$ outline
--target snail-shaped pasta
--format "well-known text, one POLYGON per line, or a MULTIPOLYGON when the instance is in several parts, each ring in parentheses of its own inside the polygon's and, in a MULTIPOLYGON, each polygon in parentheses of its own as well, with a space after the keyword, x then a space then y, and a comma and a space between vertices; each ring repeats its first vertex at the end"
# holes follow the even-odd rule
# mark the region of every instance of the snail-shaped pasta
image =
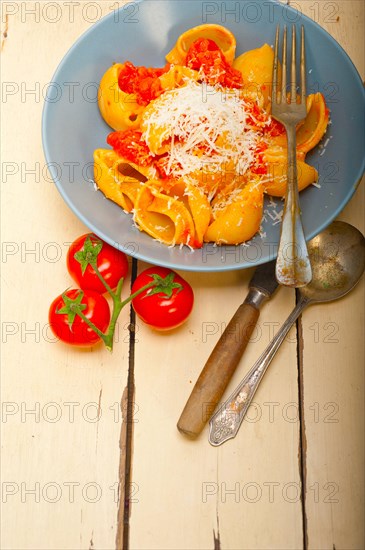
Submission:
MULTIPOLYGON (((267 174, 262 179, 265 191, 267 194, 278 197, 284 197, 286 192, 287 180, 287 159, 286 152, 282 149, 280 154, 270 154, 269 150, 266 151, 264 156, 267 163, 267 174)), ((318 174, 316 169, 312 166, 300 159, 300 155, 297 156, 297 168, 298 190, 301 191, 318 180, 318 174)))
POLYGON ((324 98, 321 93, 316 93, 308 96, 308 114, 303 124, 297 129, 297 150, 306 153, 318 144, 326 131, 329 119, 329 112, 326 106, 324 98))
MULTIPOLYGON (((127 213, 133 210, 136 197, 142 185, 140 181, 134 178, 122 174, 118 168, 121 163, 126 162, 130 162, 123 159, 112 150, 108 149, 98 149, 94 151, 94 179, 97 186, 107 198, 113 201, 123 208, 127 213)), ((128 163, 144 175, 150 177, 156 173, 153 169, 139 166, 132 163, 128 163)))
POLYGON ((272 73, 273 69, 274 53, 272 49, 268 44, 265 44, 259 48, 245 52, 236 58, 233 63, 233 67, 239 70, 243 76, 244 88, 257 96, 258 98, 263 97, 264 107, 268 104, 271 91, 272 73))
POLYGON ((210 222, 212 216, 210 203, 207 197, 201 189, 196 183, 185 182, 183 179, 169 189, 168 194, 171 196, 179 198, 191 214, 194 224, 194 245, 199 248, 203 243, 203 238, 210 222))
POLYGON ((194 41, 199 38, 207 38, 212 40, 219 46, 228 62, 232 64, 235 54, 236 44, 236 40, 233 34, 227 29, 219 25, 213 24, 205 24, 192 28, 181 34, 172 50, 166 55, 166 59, 169 63, 176 64, 184 64, 188 50, 194 41))
POLYGON ((106 123, 115 130, 125 130, 129 128, 138 128, 140 124, 140 120, 143 112, 143 107, 137 103, 134 94, 127 94, 120 89, 118 83, 118 76, 123 67, 123 64, 114 64, 106 71, 101 80, 98 92, 98 103, 100 111, 106 123))
POLYGON ((204 236, 204 239, 207 243, 212 241, 218 244, 238 244, 246 241, 252 238, 259 229, 263 212, 263 198, 264 192, 263 185, 257 177, 253 177, 250 182, 232 198, 228 197, 227 204, 216 208, 213 214, 215 219, 209 226, 204 236))
POLYGON ((140 190, 136 198, 134 213, 134 219, 138 227, 146 232, 154 238, 159 240, 169 245, 182 244, 187 244, 194 239, 195 230, 193 221, 190 213, 181 201, 158 191, 159 181, 149 180, 140 190))
MULTIPOLYGON (((326 106, 324 98, 320 92, 308 95, 307 100, 307 116, 305 119, 299 126, 296 133, 297 151, 300 152, 306 153, 317 145, 326 131, 329 119, 329 112, 326 106)), ((271 139, 271 143, 277 146, 286 147, 287 144, 286 135, 282 134, 271 139)))
POLYGON ((203 237, 210 221, 211 211, 209 203, 205 195, 204 196, 196 186, 173 181, 167 192, 160 188, 160 180, 149 180, 139 190, 136 199, 134 209, 134 219, 138 227, 153 237, 169 245, 184 244, 197 248, 203 245, 203 237))

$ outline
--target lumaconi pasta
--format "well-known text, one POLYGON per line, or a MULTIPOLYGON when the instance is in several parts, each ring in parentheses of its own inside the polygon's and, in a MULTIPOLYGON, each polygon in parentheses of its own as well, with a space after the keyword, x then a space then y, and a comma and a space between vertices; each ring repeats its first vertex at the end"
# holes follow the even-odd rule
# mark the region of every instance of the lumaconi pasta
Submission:
MULTIPOLYGON (((101 116, 114 131, 108 135, 107 142, 113 149, 97 149, 94 153, 95 182, 104 195, 132 214, 136 227, 158 240, 169 245, 186 245, 198 249, 205 241, 220 244, 240 244, 250 239, 259 231, 263 213, 264 193, 282 198, 286 192, 287 145, 285 128, 270 116, 273 56, 273 49, 267 44, 235 56, 236 42, 234 35, 223 26, 206 24, 186 30, 166 57, 167 65, 159 69, 136 67, 129 61, 112 65, 105 73, 100 83, 98 99, 101 116), (144 182, 123 175, 119 169, 122 163, 128 163, 146 177, 144 182)), ((307 96, 307 117, 297 129, 298 184, 300 191, 318 180, 317 170, 305 162, 306 154, 319 143, 327 128, 328 112, 323 95, 317 93, 307 96)))
POLYGON ((100 111, 106 123, 115 130, 124 130, 128 128, 138 128, 140 124, 140 118, 144 109, 143 106, 139 105, 134 94, 127 94, 120 89, 118 85, 118 78, 120 73, 123 68, 123 64, 114 64, 104 74, 100 83, 98 94, 98 103, 100 111))
POLYGON ((122 207, 127 213, 133 210, 137 194, 142 185, 140 181, 131 177, 124 176, 119 169, 120 164, 127 162, 140 172, 147 177, 152 177, 156 174, 155 170, 137 165, 127 160, 123 160, 115 151, 108 149, 98 149, 94 151, 94 179, 99 189, 103 192, 106 197, 112 200, 122 207))
POLYGON ((236 40, 233 34, 226 28, 215 24, 205 24, 189 29, 177 38, 178 39, 172 50, 166 55, 166 59, 169 63, 174 64, 181 65, 185 64, 187 54, 190 47, 196 39, 203 38, 213 40, 222 51, 228 62, 232 64, 235 56, 236 44, 236 40))

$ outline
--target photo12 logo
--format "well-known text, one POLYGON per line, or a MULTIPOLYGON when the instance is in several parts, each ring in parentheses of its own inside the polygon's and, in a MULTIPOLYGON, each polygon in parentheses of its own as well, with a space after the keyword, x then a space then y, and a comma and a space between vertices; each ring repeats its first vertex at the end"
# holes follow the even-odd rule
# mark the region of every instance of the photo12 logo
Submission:
MULTIPOLYGON (((44 502, 53 504, 59 502, 96 504, 104 499, 113 499, 113 503, 118 503, 120 498, 120 483, 116 481, 112 485, 105 487, 98 482, 92 481, 82 483, 75 481, 65 481, 61 482, 51 481, 46 482, 34 481, 23 481, 19 482, 9 481, 3 481, 1 485, 1 500, 3 504, 8 504, 12 505, 16 501, 20 502, 24 504, 29 502, 38 503, 44 502)), ((129 503, 137 503, 140 501, 136 497, 139 491, 139 485, 133 481, 129 486, 128 499, 129 503)))
MULTIPOLYGON (((202 23, 221 23, 225 24, 234 23, 257 23, 263 20, 268 23, 274 23, 280 16, 286 24, 299 22, 302 17, 302 9, 301 5, 291 0, 288 6, 286 2, 253 0, 254 1, 202 2, 202 23)), ((309 16, 315 21, 319 23, 332 23, 338 21, 340 9, 338 3, 333 1, 325 2, 314 1, 309 4, 307 8, 309 16)))
POLYGON ((289 9, 287 5, 279 2, 259 1, 249 1, 241 2, 238 1, 234 2, 202 2, 202 23, 208 23, 217 22, 225 24, 230 22, 241 23, 257 23, 264 20, 270 23, 274 22, 276 17, 280 14, 286 23, 295 23, 299 21, 302 16, 300 8, 295 3, 291 3, 291 7, 296 9, 289 9))
MULTIPOLYGON (((219 483, 204 481, 202 484, 202 502, 207 503, 211 498, 223 504, 230 503, 246 503, 253 504, 264 501, 269 503, 280 502, 284 502, 294 504, 300 501, 302 497, 302 484, 298 481, 290 481, 286 482, 272 481, 257 482, 253 481, 244 482, 240 481, 234 481, 230 483, 224 482, 219 483)), ((340 502, 337 496, 339 492, 339 485, 335 482, 331 481, 321 485, 318 481, 313 483, 306 489, 306 499, 312 499, 314 503, 324 502, 322 503, 336 504, 340 502)))
POLYGON ((30 22, 56 24, 60 22, 67 22, 71 24, 78 24, 80 20, 93 25, 109 12, 113 12, 113 19, 115 23, 126 23, 134 24, 139 22, 139 2, 114 2, 98 1, 100 2, 91 1, 39 2, 21 1, 23 2, 2 2, 2 22, 5 23, 11 16, 16 16, 21 23, 25 24, 30 22))

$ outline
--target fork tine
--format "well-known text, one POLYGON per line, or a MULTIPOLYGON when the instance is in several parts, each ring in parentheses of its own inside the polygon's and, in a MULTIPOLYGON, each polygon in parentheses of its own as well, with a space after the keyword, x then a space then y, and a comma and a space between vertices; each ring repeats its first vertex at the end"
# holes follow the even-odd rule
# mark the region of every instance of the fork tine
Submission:
POLYGON ((300 62, 300 66, 301 80, 300 84, 301 88, 301 103, 305 105, 306 99, 306 70, 305 47, 305 34, 304 27, 302 24, 301 29, 301 43, 300 62))
MULTIPOLYGON (((279 39, 280 25, 277 25, 276 32, 274 50, 273 76, 272 81, 272 97, 271 99, 272 103, 278 103, 278 99, 277 95, 278 91, 278 57, 279 43, 279 39)), ((281 98, 279 98, 279 103, 281 100, 281 98)))
POLYGON ((291 70, 291 83, 290 102, 292 103, 296 103, 297 88, 296 83, 296 28, 294 24, 293 23, 292 30, 292 47, 291 70))
POLYGON ((283 39, 283 45, 282 66, 282 83, 281 90, 282 88, 281 97, 285 99, 284 100, 284 105, 286 102, 286 96, 287 74, 287 28, 285 24, 284 28, 283 39))

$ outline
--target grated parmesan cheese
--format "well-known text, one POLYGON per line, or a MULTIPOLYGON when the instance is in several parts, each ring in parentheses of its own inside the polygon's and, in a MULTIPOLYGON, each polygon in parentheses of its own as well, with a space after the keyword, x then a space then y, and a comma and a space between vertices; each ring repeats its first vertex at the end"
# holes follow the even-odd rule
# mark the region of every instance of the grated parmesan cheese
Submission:
POLYGON ((237 96, 237 91, 216 89, 207 91, 202 84, 189 80, 185 86, 166 92, 153 102, 153 107, 144 121, 142 126, 144 130, 142 137, 148 144, 152 135, 159 134, 164 143, 170 140, 166 173, 172 177, 179 178, 198 171, 215 174, 228 168, 238 175, 244 175, 254 160, 254 152, 261 136, 257 129, 251 128, 248 120, 250 115, 252 122, 252 111, 247 110, 248 104, 244 99, 237 96))

